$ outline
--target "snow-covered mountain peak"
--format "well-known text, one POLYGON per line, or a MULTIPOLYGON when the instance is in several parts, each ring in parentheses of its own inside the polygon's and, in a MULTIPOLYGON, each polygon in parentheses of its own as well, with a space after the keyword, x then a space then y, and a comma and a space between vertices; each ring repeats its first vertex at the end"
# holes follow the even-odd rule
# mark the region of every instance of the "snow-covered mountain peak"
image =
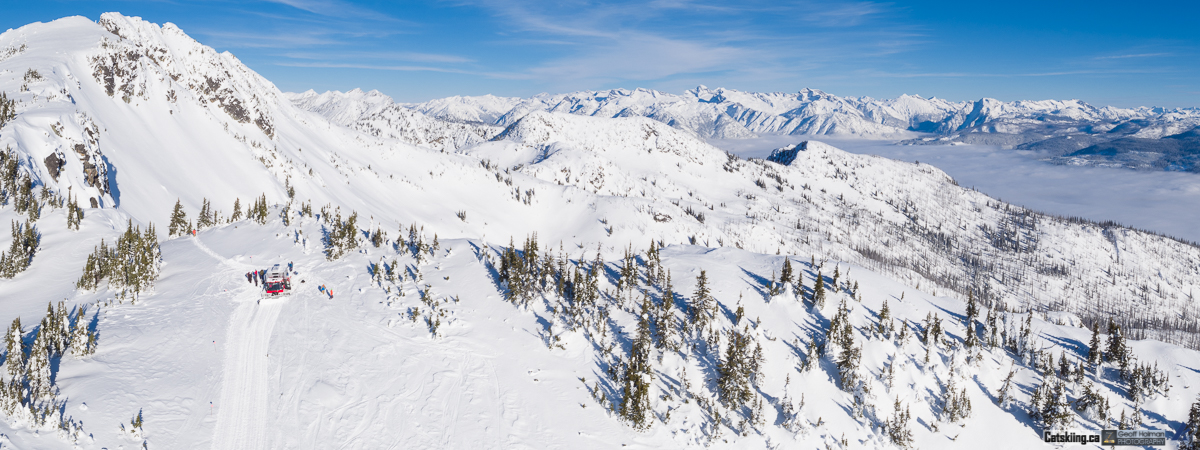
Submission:
MULTIPOLYGON (((607 154, 614 162, 641 155, 668 152, 693 162, 702 161, 719 161, 725 159, 724 152, 690 135, 660 122, 641 117, 629 117, 610 119, 572 115, 572 114, 537 111, 526 115, 499 134, 492 140, 511 142, 537 149, 543 159, 551 150, 567 147, 586 152, 607 154)), ((535 163, 535 159, 521 163, 535 163)))
POLYGON ((358 88, 346 92, 330 91, 318 94, 313 89, 300 94, 288 93, 283 95, 299 108, 317 113, 339 124, 348 125, 362 118, 379 113, 395 103, 392 98, 376 90, 365 92, 358 88))

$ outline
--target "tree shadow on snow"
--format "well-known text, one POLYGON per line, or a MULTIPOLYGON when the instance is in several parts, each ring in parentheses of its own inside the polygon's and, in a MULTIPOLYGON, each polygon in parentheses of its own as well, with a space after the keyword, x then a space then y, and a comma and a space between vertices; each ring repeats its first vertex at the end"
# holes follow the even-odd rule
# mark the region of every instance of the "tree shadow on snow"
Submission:
POLYGON ((747 270, 745 268, 739 267, 740 270, 747 276, 755 282, 753 283, 748 283, 758 295, 764 298, 768 296, 766 291, 763 288, 763 286, 768 286, 772 281, 747 270))
POLYGON ((1049 335, 1044 333, 1039 333, 1043 339, 1054 343, 1071 351, 1072 354, 1082 359, 1086 359, 1089 347, 1080 341, 1073 339, 1049 335))

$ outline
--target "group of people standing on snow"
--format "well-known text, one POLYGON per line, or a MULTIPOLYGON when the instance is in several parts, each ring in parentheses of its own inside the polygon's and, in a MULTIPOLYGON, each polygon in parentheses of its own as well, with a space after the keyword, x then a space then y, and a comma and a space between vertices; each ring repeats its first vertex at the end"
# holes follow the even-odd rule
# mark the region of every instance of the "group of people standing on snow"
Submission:
POLYGON ((259 285, 260 281, 264 281, 263 278, 265 275, 266 270, 258 270, 254 271, 248 272, 245 275, 248 282, 252 282, 257 286, 259 285))

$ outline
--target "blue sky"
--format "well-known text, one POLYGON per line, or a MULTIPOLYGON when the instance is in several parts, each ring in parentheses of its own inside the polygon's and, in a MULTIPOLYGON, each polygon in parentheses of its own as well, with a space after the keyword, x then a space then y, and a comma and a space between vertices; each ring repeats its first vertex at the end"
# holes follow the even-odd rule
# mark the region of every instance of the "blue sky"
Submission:
POLYGON ((157 23, 173 22, 204 44, 231 52, 286 91, 377 89, 401 101, 419 101, 454 95, 526 96, 542 92, 643 87, 677 93, 700 84, 755 91, 795 91, 808 86, 840 95, 885 98, 907 93, 954 100, 1076 98, 1098 105, 1185 107, 1200 106, 1200 32, 1193 22, 1200 12, 1197 2, 1054 2, 1021 0, 991 3, 936 0, 904 3, 662 0, 650 2, 485 0, 412 1, 283 0, 258 2, 165 0, 88 1, 44 0, 6 4, 0 30, 76 14, 95 19, 105 10, 135 15, 157 23))

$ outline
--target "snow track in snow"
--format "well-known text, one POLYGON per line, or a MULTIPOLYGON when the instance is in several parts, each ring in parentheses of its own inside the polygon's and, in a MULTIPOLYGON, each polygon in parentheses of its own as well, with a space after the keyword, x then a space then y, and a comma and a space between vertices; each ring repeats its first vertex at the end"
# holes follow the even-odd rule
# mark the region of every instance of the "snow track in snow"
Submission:
MULTIPOLYGON (((236 292, 234 300, 237 306, 229 318, 224 345, 224 358, 220 400, 216 406, 217 420, 212 441, 212 450, 253 450, 266 448, 264 431, 267 427, 268 349, 270 338, 284 301, 280 299, 260 299, 259 290, 247 286, 236 292)), ((247 265, 235 262, 219 255, 194 237, 192 241, 200 250, 233 269, 240 269, 247 265)), ((239 277, 235 270, 229 270, 226 276, 239 277)))
POLYGON ((239 294, 237 299, 238 305, 231 317, 226 335, 223 379, 220 402, 217 406, 218 417, 211 449, 216 450, 250 450, 266 448, 263 430, 267 429, 268 346, 273 329, 283 303, 281 300, 263 300, 260 304, 252 291, 246 290, 239 294))

